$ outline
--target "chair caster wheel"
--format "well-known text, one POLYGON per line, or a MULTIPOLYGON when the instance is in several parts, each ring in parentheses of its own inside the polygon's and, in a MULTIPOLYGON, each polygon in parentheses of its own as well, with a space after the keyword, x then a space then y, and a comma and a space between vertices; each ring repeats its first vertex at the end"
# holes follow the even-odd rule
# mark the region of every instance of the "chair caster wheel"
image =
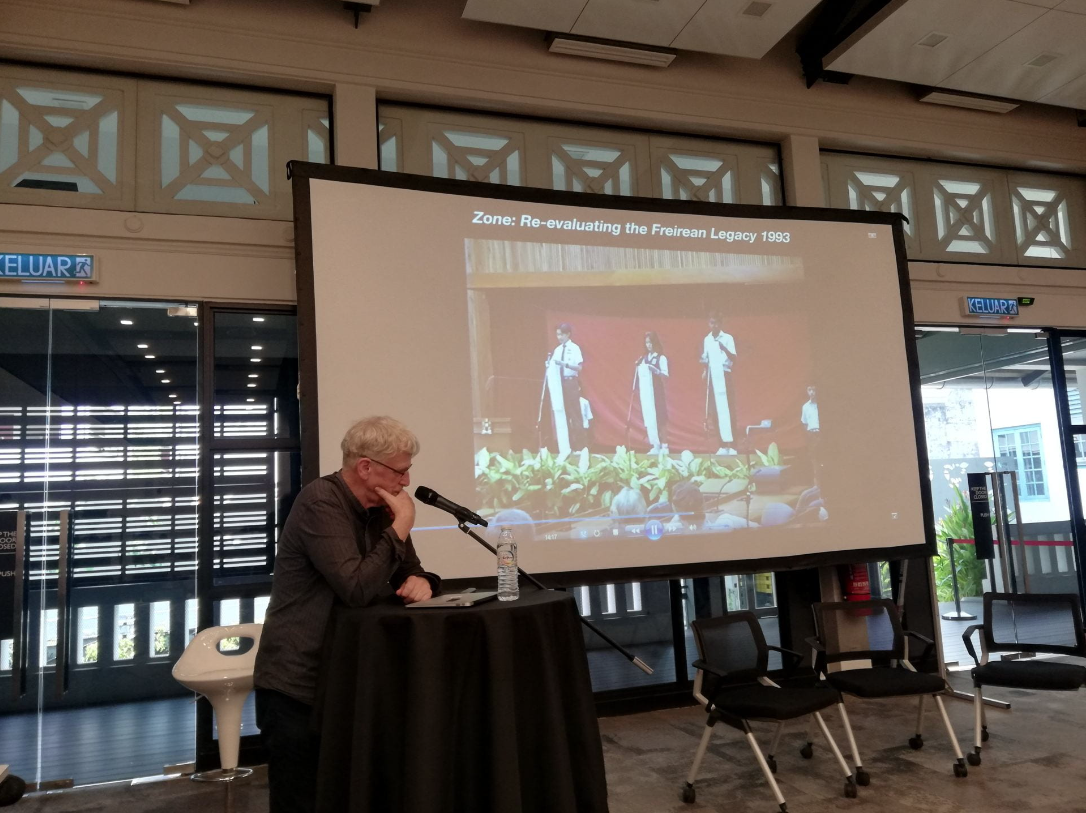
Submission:
POLYGON ((808 743, 800 749, 800 755, 805 759, 811 759, 813 756, 813 748, 811 743, 808 743))
POLYGON ((696 802, 696 792, 693 785, 687 784, 682 788, 682 802, 689 804, 696 802))
POLYGON ((910 738, 908 742, 910 746, 914 750, 918 750, 922 748, 924 744, 923 740, 921 735, 917 735, 910 738))
POLYGON ((769 756, 765 759, 769 768, 772 773, 776 774, 778 770, 778 766, 776 761, 773 756, 769 756))
POLYGON ((851 778, 846 780, 844 790, 844 796, 847 798, 857 798, 858 794, 858 788, 854 781, 851 778))
POLYGON ((954 767, 954 773, 955 777, 962 778, 966 777, 968 774, 968 770, 965 764, 959 762, 955 762, 954 767))
POLYGON ((969 764, 973 766, 978 766, 982 763, 981 754, 974 752, 967 754, 966 758, 969 764))
POLYGON ((982 728, 981 736, 982 742, 987 742, 989 739, 989 733, 986 727, 982 728))
POLYGON ((861 768, 857 768, 855 776, 856 785, 867 787, 870 783, 870 777, 868 772, 861 768))

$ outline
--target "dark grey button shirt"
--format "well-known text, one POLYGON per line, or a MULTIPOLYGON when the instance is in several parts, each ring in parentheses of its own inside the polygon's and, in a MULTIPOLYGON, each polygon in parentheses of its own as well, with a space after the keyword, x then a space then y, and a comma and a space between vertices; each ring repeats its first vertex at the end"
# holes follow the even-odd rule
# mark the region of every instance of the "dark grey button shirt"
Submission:
POLYGON ((267 610, 255 667, 254 682, 257 687, 275 690, 308 704, 314 703, 321 648, 334 603, 338 602, 351 607, 364 607, 378 598, 390 595, 411 574, 428 578, 436 595, 441 579, 423 570, 410 538, 401 541, 391 527, 392 517, 386 507, 364 508, 337 472, 314 481, 302 489, 290 512, 278 544, 270 602, 267 610))

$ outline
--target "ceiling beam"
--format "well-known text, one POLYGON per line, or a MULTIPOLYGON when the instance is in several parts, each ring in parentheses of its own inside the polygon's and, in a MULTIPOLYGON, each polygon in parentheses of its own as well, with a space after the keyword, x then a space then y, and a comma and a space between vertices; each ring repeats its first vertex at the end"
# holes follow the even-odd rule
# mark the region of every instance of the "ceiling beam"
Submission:
POLYGON ((907 0, 824 0, 817 9, 812 24, 801 38, 797 47, 803 73, 808 89, 820 80, 846 84, 852 75, 824 69, 825 58, 849 39, 861 36, 890 13, 900 7, 907 0))

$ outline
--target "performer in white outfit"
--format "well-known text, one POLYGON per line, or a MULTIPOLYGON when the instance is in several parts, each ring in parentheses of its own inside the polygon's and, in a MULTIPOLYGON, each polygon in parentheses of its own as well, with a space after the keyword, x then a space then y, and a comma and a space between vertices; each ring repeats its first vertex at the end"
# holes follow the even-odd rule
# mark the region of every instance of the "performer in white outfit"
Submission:
POLYGON ((735 454, 732 415, 728 382, 736 355, 734 338, 721 330, 719 314, 710 314, 709 325, 710 331, 703 341, 703 351, 700 361, 704 365, 703 378, 707 383, 706 423, 708 428, 715 420, 722 445, 716 454, 721 455, 735 454))
POLYGON ((814 386, 807 386, 808 401, 801 407, 801 421, 806 428, 808 452, 816 481, 819 473, 819 466, 820 424, 816 390, 814 386))
POLYGON ((556 335, 558 344, 548 358, 546 378, 557 446, 560 454, 568 455, 572 449, 582 449, 586 444, 581 404, 579 376, 583 366, 583 356, 580 347, 571 341, 572 327, 566 322, 557 327, 556 335))
POLYGON ((646 354, 640 358, 637 364, 637 380, 640 404, 647 435, 651 445, 650 454, 669 453, 667 433, 668 419, 665 383, 669 376, 667 358, 663 354, 663 348, 656 331, 650 331, 645 334, 645 344, 646 354))

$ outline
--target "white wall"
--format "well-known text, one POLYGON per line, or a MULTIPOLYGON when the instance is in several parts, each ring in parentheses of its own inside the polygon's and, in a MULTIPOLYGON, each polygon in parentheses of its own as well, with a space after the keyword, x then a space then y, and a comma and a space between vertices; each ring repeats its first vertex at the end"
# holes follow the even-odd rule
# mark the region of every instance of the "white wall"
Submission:
POLYGON ((1066 483, 1060 443, 1055 402, 1051 388, 1021 389, 994 388, 986 392, 982 389, 972 390, 978 417, 977 427, 977 439, 982 455, 994 455, 994 444, 992 432, 1003 428, 1040 425, 1042 445, 1042 456, 1048 493, 1047 499, 1023 499, 1021 503, 1023 522, 1065 521, 1069 518, 1066 483), (990 430, 983 417, 990 413, 990 430))

